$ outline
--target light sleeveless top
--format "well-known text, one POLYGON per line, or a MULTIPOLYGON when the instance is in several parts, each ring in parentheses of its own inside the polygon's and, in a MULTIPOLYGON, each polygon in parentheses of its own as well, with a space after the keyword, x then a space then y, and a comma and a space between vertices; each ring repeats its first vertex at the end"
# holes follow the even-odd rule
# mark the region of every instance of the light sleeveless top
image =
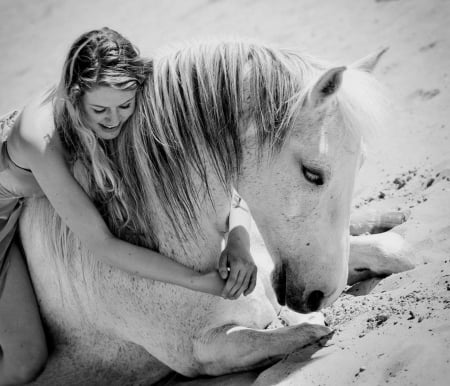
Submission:
POLYGON ((0 297, 4 286, 9 263, 8 252, 9 248, 14 237, 22 207, 24 198, 34 196, 42 196, 43 193, 33 175, 29 170, 21 168, 12 161, 7 148, 7 138, 19 115, 19 111, 14 111, 1 117, 0 118, 0 297))
POLYGON ((14 111, 0 118, 0 200, 4 199, 37 196, 41 196, 43 195, 42 191, 33 175, 31 171, 20 167, 14 163, 8 152, 7 140, 12 128, 19 117, 19 111, 14 111))

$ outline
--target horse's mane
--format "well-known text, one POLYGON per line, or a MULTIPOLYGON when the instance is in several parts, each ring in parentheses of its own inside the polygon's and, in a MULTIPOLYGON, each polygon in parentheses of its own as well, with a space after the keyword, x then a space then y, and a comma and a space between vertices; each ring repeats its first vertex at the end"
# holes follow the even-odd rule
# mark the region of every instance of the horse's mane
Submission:
MULTIPOLYGON (((133 130, 124 136, 121 163, 124 176, 140 182, 139 197, 133 197, 134 205, 142 210, 145 200, 154 200, 154 190, 149 189, 151 184, 174 226, 178 230, 195 229, 198 207, 210 193, 207 167, 212 166, 224 189, 230 191, 231 181, 239 174, 242 158, 243 132, 251 122, 256 130, 256 142, 260 152, 277 152, 282 146, 304 101, 307 86, 330 65, 289 50, 279 49, 251 42, 234 40, 192 43, 180 49, 172 49, 154 60, 154 73, 146 85, 145 100, 138 104, 133 130), (193 173, 198 176, 204 184, 205 189, 199 192, 192 180, 193 173)), ((337 95, 344 119, 348 122, 348 127, 361 134, 379 114, 373 107, 379 105, 373 96, 374 83, 370 76, 356 71, 347 71, 350 80, 337 95)), ((142 224, 150 224, 152 219, 142 219, 142 224)), ((134 182, 128 179, 128 185, 133 186, 134 182)))
MULTIPOLYGON (((198 213, 211 191, 209 176, 214 173, 226 191, 231 192, 231 183, 239 174, 242 160, 245 130, 251 125, 260 155, 275 154, 282 148, 298 114, 302 113, 308 86, 331 65, 290 50, 279 49, 252 42, 234 40, 202 42, 169 51, 154 60, 154 73, 146 84, 142 100, 138 100, 132 124, 133 130, 124 131, 118 140, 117 163, 127 194, 127 205, 134 217, 124 233, 118 236, 135 243, 158 250, 158 240, 153 236, 152 227, 155 221, 148 208, 151 202, 159 201, 179 236, 185 236, 198 230, 198 213), (200 189, 194 180, 202 182, 200 189)), ((365 136, 378 126, 384 104, 378 84, 369 74, 349 68, 344 73, 342 85, 336 95, 337 105, 349 132, 365 136)), ((45 208, 31 217, 41 217, 41 229, 50 228, 46 238, 51 244, 56 256, 63 256, 68 264, 67 257, 81 248, 55 214, 42 215, 45 208)), ((104 213, 113 230, 115 222, 112 213, 104 213)), ((38 211, 36 202, 31 208, 38 211)))

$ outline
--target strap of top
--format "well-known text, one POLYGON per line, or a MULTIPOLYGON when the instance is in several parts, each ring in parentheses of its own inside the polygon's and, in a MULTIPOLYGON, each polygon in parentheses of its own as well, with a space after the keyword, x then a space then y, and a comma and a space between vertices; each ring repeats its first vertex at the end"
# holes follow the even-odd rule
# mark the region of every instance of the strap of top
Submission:
POLYGON ((10 169, 18 170, 19 172, 24 173, 23 172, 31 174, 31 170, 23 168, 15 163, 10 156, 8 151, 7 144, 7 139, 14 124, 19 114, 19 110, 14 110, 0 117, 0 140, 1 144, 0 155, 0 171, 2 171, 9 168, 10 169))

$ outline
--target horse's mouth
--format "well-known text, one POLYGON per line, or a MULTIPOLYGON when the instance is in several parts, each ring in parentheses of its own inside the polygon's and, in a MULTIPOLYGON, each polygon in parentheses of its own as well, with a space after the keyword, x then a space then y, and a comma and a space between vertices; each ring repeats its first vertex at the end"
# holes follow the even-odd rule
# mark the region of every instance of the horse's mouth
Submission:
POLYGON ((308 313, 312 311, 307 303, 303 299, 304 291, 301 286, 293 286, 289 281, 293 280, 292 274, 288 273, 288 269, 283 263, 280 266, 276 267, 272 274, 272 285, 278 302, 281 306, 285 306, 294 311, 300 313, 308 313))

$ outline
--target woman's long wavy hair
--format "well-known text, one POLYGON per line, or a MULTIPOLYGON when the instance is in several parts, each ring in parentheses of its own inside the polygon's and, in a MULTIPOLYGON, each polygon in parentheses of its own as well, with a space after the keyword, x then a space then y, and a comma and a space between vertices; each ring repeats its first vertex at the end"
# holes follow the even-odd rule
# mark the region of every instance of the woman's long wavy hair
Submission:
MULTIPOLYGON (((124 198, 126 194, 115 160, 118 138, 111 140, 103 140, 97 137, 93 130, 89 127, 87 117, 82 104, 82 97, 88 91, 100 86, 105 86, 120 90, 136 90, 136 104, 140 103, 142 96, 141 87, 151 71, 152 61, 141 57, 137 48, 128 40, 116 31, 106 27, 98 30, 93 30, 83 34, 72 44, 65 61, 60 82, 48 97, 53 101, 55 124, 65 149, 69 155, 69 160, 75 176, 100 210, 114 233, 120 236, 127 227, 133 216, 124 198)), ((132 130, 130 118, 123 125, 120 136, 124 131, 132 130)))

